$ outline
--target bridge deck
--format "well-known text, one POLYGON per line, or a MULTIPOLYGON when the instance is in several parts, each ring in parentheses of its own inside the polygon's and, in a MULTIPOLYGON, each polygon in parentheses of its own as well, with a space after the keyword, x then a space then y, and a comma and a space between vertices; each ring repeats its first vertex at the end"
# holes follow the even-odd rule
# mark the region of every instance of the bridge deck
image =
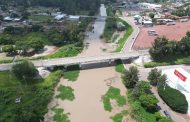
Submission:
MULTIPOLYGON (((136 52, 132 52, 134 53, 126 53, 128 54, 122 53, 114 53, 105 55, 89 57, 77 57, 61 58, 56 59, 40 60, 32 61, 36 67, 49 67, 56 66, 69 65, 80 64, 84 64, 84 63, 86 64, 102 62, 107 62, 119 59, 125 59, 134 58, 140 56, 140 54, 136 52)), ((0 64, 0 71, 9 70, 10 70, 13 65, 13 63, 8 63, 10 64, 0 64)))

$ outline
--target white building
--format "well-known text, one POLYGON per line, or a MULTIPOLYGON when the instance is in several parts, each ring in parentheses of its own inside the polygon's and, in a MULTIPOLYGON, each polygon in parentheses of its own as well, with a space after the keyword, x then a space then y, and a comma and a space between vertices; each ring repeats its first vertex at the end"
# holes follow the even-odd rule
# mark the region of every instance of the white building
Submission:
POLYGON ((170 69, 164 70, 161 72, 167 76, 167 84, 171 87, 178 90, 185 95, 186 99, 188 103, 188 115, 190 115, 190 74, 188 72, 181 68, 173 68, 175 69, 170 69))
POLYGON ((4 18, 4 21, 13 21, 13 18, 12 18, 8 16, 4 18))
POLYGON ((68 19, 71 21, 79 21, 80 17, 80 16, 69 15, 68 19))
POLYGON ((152 9, 150 10, 155 9, 156 10, 161 9, 162 5, 155 4, 147 3, 138 3, 138 6, 142 9, 152 9))
POLYGON ((55 15, 55 20, 60 20, 65 18, 66 16, 66 14, 61 14, 56 16, 55 15))

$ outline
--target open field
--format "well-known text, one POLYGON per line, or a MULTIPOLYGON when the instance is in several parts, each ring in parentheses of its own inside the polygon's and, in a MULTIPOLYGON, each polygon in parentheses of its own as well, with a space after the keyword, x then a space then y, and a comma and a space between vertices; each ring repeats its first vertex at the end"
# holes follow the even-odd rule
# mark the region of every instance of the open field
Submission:
POLYGON ((139 35, 136 40, 133 46, 133 49, 143 49, 151 47, 153 42, 154 42, 154 39, 158 36, 149 36, 147 31, 150 30, 155 30, 158 35, 160 36, 164 36, 169 39, 171 40, 175 40, 178 41, 183 37, 184 37, 187 31, 190 31, 190 21, 188 22, 176 22, 176 25, 166 26, 168 25, 158 25, 151 27, 144 28, 146 27, 144 27, 140 28, 140 32, 139 35))
POLYGON ((54 18, 52 16, 48 16, 38 15, 32 15, 34 16, 29 16, 29 20, 30 19, 34 21, 41 21, 39 22, 52 21, 54 18))

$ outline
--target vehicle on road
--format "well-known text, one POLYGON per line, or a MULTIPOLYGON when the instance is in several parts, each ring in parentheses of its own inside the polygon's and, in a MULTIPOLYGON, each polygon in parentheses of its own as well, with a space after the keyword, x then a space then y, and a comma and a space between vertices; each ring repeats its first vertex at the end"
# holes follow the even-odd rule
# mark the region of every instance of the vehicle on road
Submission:
POLYGON ((171 117, 167 110, 165 110, 163 111, 166 117, 171 118, 171 117))

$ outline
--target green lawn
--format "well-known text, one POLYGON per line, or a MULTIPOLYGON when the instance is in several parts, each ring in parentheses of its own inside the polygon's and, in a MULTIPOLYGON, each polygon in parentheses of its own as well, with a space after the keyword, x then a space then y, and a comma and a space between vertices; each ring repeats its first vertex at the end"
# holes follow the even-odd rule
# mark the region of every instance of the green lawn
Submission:
POLYGON ((82 48, 80 47, 75 46, 77 45, 68 45, 64 46, 59 49, 54 53, 44 57, 41 57, 46 59, 53 58, 57 58, 68 57, 72 57, 77 56, 80 52, 81 54, 82 48))
POLYGON ((64 78, 69 80, 70 81, 76 81, 79 75, 80 71, 80 69, 78 65, 71 65, 73 66, 69 66, 67 67, 65 72, 64 73, 64 78))
POLYGON ((115 70, 120 73, 124 73, 126 70, 121 60, 116 60, 115 63, 115 70))
POLYGON ((115 51, 118 52, 120 52, 124 46, 127 40, 132 33, 133 31, 133 29, 128 23, 121 19, 118 20, 121 21, 126 27, 126 31, 124 35, 120 40, 119 38, 118 45, 115 51))
POLYGON ((63 100, 68 100, 73 101, 75 97, 73 92, 74 90, 70 87, 69 86, 65 86, 61 85, 60 87, 59 85, 58 91, 60 92, 58 96, 57 94, 57 97, 63 100))
POLYGON ((120 113, 118 113, 112 117, 110 118, 114 121, 112 122, 122 122, 123 117, 128 115, 128 111, 125 110, 120 113))
POLYGON ((12 74, 9 72, 0 72, 0 112, 1 118, 0 116, 0 121, 5 122, 27 121, 39 122, 43 117, 46 112, 48 111, 47 106, 53 94, 55 85, 56 85, 62 75, 62 71, 56 71, 52 73, 46 78, 41 80, 38 80, 21 82, 12 74), (17 104, 16 105, 15 100, 17 97, 21 97, 21 102, 17 104))
POLYGON ((51 16, 35 15, 31 15, 33 16, 29 16, 29 20, 30 19, 34 21, 44 22, 51 21, 55 18, 51 16))
POLYGON ((103 99, 104 109, 107 111, 111 112, 112 111, 112 107, 110 101, 111 100, 113 99, 116 100, 116 101, 118 105, 118 106, 122 107, 122 106, 126 105, 126 100, 125 96, 121 96, 120 91, 120 89, 112 87, 111 86, 105 95, 104 95, 103 99))
POLYGON ((56 122, 70 122, 69 117, 68 118, 69 113, 64 113, 64 110, 63 109, 54 107, 53 110, 53 112, 56 114, 53 116, 53 120, 56 122))

